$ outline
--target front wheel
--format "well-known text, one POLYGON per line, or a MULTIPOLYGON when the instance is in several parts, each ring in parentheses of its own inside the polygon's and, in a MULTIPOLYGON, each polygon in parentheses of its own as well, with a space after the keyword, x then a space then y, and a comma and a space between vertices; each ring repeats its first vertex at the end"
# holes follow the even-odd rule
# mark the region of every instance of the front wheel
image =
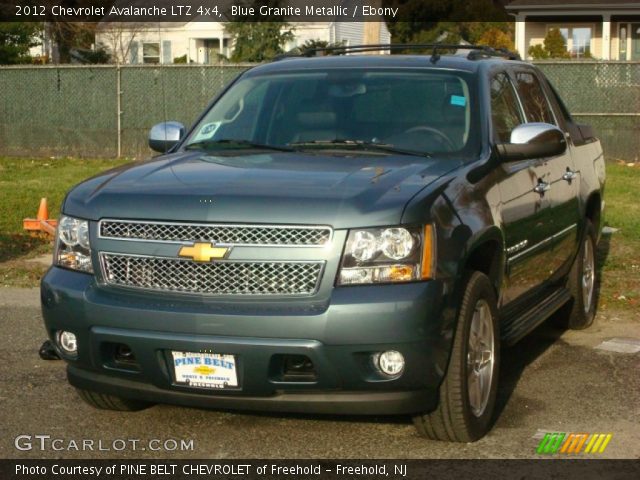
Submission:
POLYGON ((488 277, 481 272, 471 272, 468 277, 458 318, 451 356, 446 376, 440 388, 439 405, 435 411, 415 416, 413 420, 420 435, 435 440, 462 442, 473 442, 484 436, 489 430, 492 422, 497 392, 500 351, 496 294, 488 277))

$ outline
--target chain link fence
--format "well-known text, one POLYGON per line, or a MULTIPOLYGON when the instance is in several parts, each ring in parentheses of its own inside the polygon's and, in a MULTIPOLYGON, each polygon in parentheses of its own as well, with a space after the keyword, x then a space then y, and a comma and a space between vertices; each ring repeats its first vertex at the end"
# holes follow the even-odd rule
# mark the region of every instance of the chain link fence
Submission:
MULTIPOLYGON (((0 67, 0 155, 30 156, 143 157, 151 153, 147 146, 147 133, 151 126, 163 120, 177 120, 189 126, 214 96, 235 77, 250 66, 246 65, 172 66, 74 66, 0 67)), ((578 122, 592 124, 602 141, 607 157, 640 162, 640 62, 540 62, 536 63, 554 84, 578 122)))
POLYGON ((189 126, 219 91, 250 66, 244 65, 186 66, 105 66, 5 67, 0 69, 0 155, 33 156, 138 157, 151 154, 147 146, 147 135, 151 126, 165 120, 177 120, 189 126))
POLYGON ((601 140, 607 158, 636 162, 640 161, 640 62, 615 62, 577 61, 561 62, 548 61, 536 63, 555 87, 577 122, 591 124, 601 140))

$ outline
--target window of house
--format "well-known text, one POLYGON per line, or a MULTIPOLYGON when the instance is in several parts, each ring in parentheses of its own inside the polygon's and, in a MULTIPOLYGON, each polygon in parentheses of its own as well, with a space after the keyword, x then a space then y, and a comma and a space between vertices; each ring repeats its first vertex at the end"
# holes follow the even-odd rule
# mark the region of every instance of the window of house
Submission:
POLYGON ((493 77, 490 87, 492 124, 495 140, 499 143, 504 143, 509 142, 512 130, 523 122, 516 95, 508 76, 504 73, 499 73, 493 77))
POLYGON ((148 64, 156 64, 160 63, 160 43, 143 43, 143 63, 148 64))
POLYGON ((620 26, 619 41, 619 54, 620 52, 619 59, 622 60, 626 60, 627 46, 627 27, 625 26, 620 26))
POLYGON ((593 26, 575 25, 577 26, 549 26, 549 30, 556 27, 560 32, 565 40, 565 47, 570 54, 572 58, 587 58, 591 56, 591 41, 593 37, 593 26))
POLYGON ((572 36, 572 47, 570 51, 572 56, 579 58, 584 57, 589 57, 591 53, 590 52, 590 46, 592 34, 592 29, 589 27, 582 27, 578 28, 573 28, 571 32, 572 36))
POLYGON ((536 122, 540 122, 552 124, 556 124, 555 120, 546 96, 538 79, 532 72, 516 72, 516 83, 518 92, 522 103, 526 118, 528 123, 536 122))

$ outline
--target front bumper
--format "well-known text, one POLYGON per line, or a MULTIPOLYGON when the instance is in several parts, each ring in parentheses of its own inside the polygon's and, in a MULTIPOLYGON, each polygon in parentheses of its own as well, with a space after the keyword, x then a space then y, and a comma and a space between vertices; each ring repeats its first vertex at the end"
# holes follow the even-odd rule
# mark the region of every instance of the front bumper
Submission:
POLYGON ((76 334, 79 346, 77 359, 67 359, 69 383, 79 388, 154 402, 214 408, 337 414, 408 414, 432 410, 437 405, 438 389, 447 365, 453 333, 452 315, 442 304, 444 286, 438 281, 407 284, 334 288, 326 301, 268 302, 224 302, 201 299, 186 299, 120 291, 96 285, 94 277, 53 267, 42 280, 41 290, 43 315, 48 334, 53 339, 57 330, 69 330, 76 334), (202 390, 175 384, 168 356, 170 350, 185 351, 211 351, 236 355, 240 388, 226 390, 202 390), (284 355, 306 355, 313 363, 317 374, 314 381, 285 381, 275 372, 274 360, 284 355), (399 350, 407 360, 405 370, 399 378, 390 379, 377 372, 370 362, 371 353, 386 350, 399 350), (105 346, 123 342, 133 350, 139 367, 135 372, 113 366, 105 346))

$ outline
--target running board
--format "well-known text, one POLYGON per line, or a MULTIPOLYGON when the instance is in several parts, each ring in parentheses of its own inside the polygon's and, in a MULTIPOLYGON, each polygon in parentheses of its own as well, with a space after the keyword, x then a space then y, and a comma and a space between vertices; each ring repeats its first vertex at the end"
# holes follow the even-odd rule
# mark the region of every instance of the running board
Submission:
POLYGON ((569 301, 572 297, 570 291, 564 287, 557 290, 532 308, 512 320, 508 321, 503 320, 501 323, 503 327, 501 332, 502 342, 507 345, 512 345, 521 339, 552 315, 569 301))

